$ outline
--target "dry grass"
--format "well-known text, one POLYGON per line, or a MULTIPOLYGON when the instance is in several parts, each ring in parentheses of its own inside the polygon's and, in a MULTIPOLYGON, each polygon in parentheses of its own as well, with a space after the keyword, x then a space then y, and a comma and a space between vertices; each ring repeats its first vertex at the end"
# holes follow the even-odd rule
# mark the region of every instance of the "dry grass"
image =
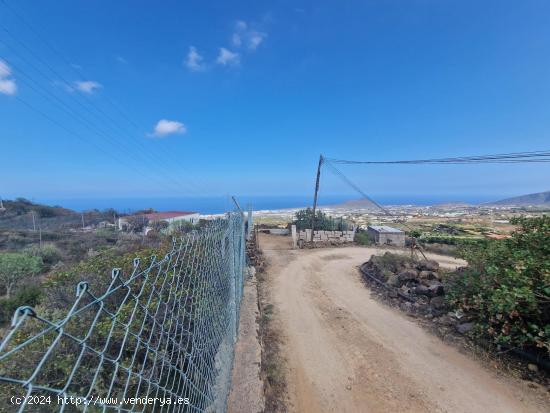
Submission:
POLYGON ((260 310, 260 319, 259 321, 262 352, 261 359, 261 373, 264 384, 265 412, 288 412, 285 402, 287 396, 287 388, 284 370, 285 361, 281 354, 281 347, 283 343, 282 333, 276 322, 276 309, 270 298, 269 287, 270 281, 267 277, 264 268, 266 264, 260 251, 256 250, 256 259, 263 265, 257 266, 258 292, 258 306, 260 310))

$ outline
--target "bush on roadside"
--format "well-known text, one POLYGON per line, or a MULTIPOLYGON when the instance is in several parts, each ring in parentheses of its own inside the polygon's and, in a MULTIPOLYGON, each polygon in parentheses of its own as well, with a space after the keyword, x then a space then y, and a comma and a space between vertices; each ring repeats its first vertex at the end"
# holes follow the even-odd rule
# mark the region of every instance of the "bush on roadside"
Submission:
POLYGON ((469 263, 468 267, 457 272, 450 276, 447 288, 449 304, 476 318, 478 334, 490 337, 493 342, 514 347, 537 349, 550 355, 550 216, 545 215, 537 218, 517 218, 511 222, 519 227, 509 239, 488 241, 485 248, 471 246, 463 249, 462 255, 469 263))
POLYGON ((354 240, 358 245, 362 245, 366 246, 371 245, 371 241, 370 240, 367 232, 363 231, 359 231, 355 233, 355 237, 354 240))

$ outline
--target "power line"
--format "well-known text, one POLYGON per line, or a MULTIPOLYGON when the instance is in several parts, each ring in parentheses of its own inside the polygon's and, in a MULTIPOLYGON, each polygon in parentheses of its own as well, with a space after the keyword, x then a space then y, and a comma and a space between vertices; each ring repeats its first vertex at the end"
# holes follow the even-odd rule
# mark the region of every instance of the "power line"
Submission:
MULTIPOLYGON (((348 178, 335 166, 331 162, 325 158, 321 157, 322 163, 327 165, 333 173, 341 179, 353 189, 359 193, 362 197, 370 202, 375 206, 381 210, 386 215, 395 218, 397 218, 393 213, 375 201, 370 197, 348 178)), ((411 246, 411 257, 416 248, 421 254, 425 260, 428 260, 427 256, 424 253, 421 246, 416 237, 412 234, 413 228, 405 221, 401 221, 400 224, 407 228, 410 232, 410 237, 412 238, 413 242, 411 246)))
MULTIPOLYGON (((76 111, 61 99, 46 88, 23 70, 13 63, 11 65, 21 74, 32 82, 37 88, 36 88, 29 83, 22 79, 21 81, 44 98, 54 102, 55 105, 59 107, 72 118, 82 122, 92 132, 105 138, 111 143, 128 154, 132 153, 132 149, 138 149, 130 146, 126 146, 125 144, 114 137, 118 134, 114 130, 114 135, 110 135, 104 131, 92 121, 76 111), (37 90, 38 87, 43 93, 37 90)), ((144 150, 143 152, 138 150, 134 152, 140 156, 145 163, 150 163, 151 170, 156 170, 168 180, 173 182, 175 186, 180 188, 187 192, 189 188, 182 186, 183 182, 177 181, 169 173, 162 170, 159 166, 164 166, 164 161, 159 158, 155 160, 147 156, 155 153, 144 150)), ((50 82, 54 81, 39 68, 22 55, 10 45, 2 41, 1 42, 28 64, 45 79, 50 82)), ((87 112, 91 113, 79 100, 70 95, 71 99, 87 112)), ((68 83, 65 79, 61 77, 63 82, 68 83)), ((5 27, 0 25, 4 30, 5 27)), ((104 128, 107 125, 103 124, 104 128)))
MULTIPOLYGON (((37 37, 55 54, 83 81, 83 70, 75 67, 53 44, 48 41, 46 37, 39 33, 26 19, 4 0, 2 0, 3 5, 26 26, 31 30, 33 34, 37 37)), ((83 101, 93 108, 101 115, 103 115, 111 124, 131 137, 133 135, 128 132, 100 107, 87 97, 83 101)), ((183 166, 180 159, 176 159, 170 152, 161 147, 160 149, 166 158, 164 159, 157 158, 156 161, 161 165, 165 165, 167 157, 178 167, 186 172, 188 177, 194 174, 183 166)), ((34 54, 52 73, 62 79, 64 83, 69 84, 59 73, 21 41, 14 36, 7 28, 3 27, 6 32, 26 49, 29 53, 34 54)), ((136 122, 131 119, 122 108, 106 95, 103 97, 140 133, 144 133, 136 122)), ((186 182, 201 193, 207 185, 206 185, 198 179, 200 186, 195 183, 190 179, 186 182)), ((156 153, 149 152, 145 146, 138 140, 134 140, 144 151, 144 152, 156 157, 156 153)))
MULTIPOLYGON (((104 138, 110 143, 123 151, 128 151, 128 147, 127 147, 107 133, 100 129, 89 120, 74 110, 62 100, 50 92, 29 75, 12 64, 19 74, 23 75, 25 78, 19 78, 19 80, 42 97, 52 103, 59 108, 72 119, 79 121, 92 133, 104 138), (37 87, 33 86, 34 83, 37 87)), ((176 187, 186 190, 188 188, 183 187, 180 182, 175 180, 170 176, 160 171, 159 172, 176 187)), ((40 114, 44 117, 44 113, 33 107, 34 111, 40 114)), ((28 107, 32 106, 28 102, 18 99, 28 107)), ((112 153, 102 150, 102 152, 107 154, 112 157, 114 157, 112 153)), ((71 134, 75 134, 75 132, 65 128, 63 128, 71 134)), ((49 116, 46 118, 51 122, 53 118, 49 116)), ((82 139, 83 142, 90 143, 90 141, 82 139)), ((59 126, 61 122, 55 122, 55 124, 59 126)), ((145 162, 151 160, 144 158, 145 162)), ((97 148, 100 146, 93 145, 97 148)), ((126 164, 128 167, 130 164, 126 164)), ((174 188, 166 187, 172 189, 174 188)))
POLYGON ((485 163, 543 163, 550 162, 550 150, 545 150, 541 151, 520 152, 486 155, 465 156, 461 157, 435 158, 427 159, 405 160, 373 161, 365 161, 347 160, 331 158, 325 158, 329 161, 335 164, 461 164, 466 163, 470 164, 485 163))
POLYGON ((343 181, 362 196, 363 198, 367 200, 382 211, 388 216, 395 217, 390 211, 378 203, 370 197, 355 184, 348 178, 335 166, 332 163, 329 159, 325 158, 323 160, 323 165, 327 165, 332 172, 343 181))
POLYGON ((160 180, 156 181, 152 176, 145 175, 141 169, 137 168, 130 164, 125 162, 124 158, 119 158, 115 155, 89 140, 85 139, 85 137, 74 131, 68 128, 60 122, 55 119, 18 96, 15 96, 16 101, 17 100, 52 123, 64 130, 68 133, 76 137, 83 142, 87 143, 93 146, 101 152, 133 170, 137 173, 146 178, 152 180, 156 184, 160 184, 165 186, 169 191, 174 189, 166 185, 165 181, 160 180))

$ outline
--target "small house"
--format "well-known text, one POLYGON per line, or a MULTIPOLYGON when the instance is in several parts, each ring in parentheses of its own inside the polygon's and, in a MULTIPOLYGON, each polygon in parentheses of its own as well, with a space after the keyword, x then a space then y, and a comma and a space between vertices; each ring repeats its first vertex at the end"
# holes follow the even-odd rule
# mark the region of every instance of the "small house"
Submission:
POLYGON ((373 226, 368 226, 367 230, 369 238, 373 243, 380 245, 392 245, 401 247, 405 247, 405 232, 396 228, 388 226, 382 225, 383 226, 371 225, 373 226))

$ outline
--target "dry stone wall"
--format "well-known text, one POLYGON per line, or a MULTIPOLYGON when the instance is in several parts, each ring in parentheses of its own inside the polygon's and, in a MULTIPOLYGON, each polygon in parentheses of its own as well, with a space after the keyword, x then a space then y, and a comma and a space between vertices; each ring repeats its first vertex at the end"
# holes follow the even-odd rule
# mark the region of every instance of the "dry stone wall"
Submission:
MULTIPOLYGON (((330 231, 321 230, 317 231, 314 231, 313 242, 332 242, 339 243, 354 242, 355 230, 347 231, 330 231)), ((307 242, 311 241, 311 229, 307 229, 298 232, 298 239, 307 242)))

